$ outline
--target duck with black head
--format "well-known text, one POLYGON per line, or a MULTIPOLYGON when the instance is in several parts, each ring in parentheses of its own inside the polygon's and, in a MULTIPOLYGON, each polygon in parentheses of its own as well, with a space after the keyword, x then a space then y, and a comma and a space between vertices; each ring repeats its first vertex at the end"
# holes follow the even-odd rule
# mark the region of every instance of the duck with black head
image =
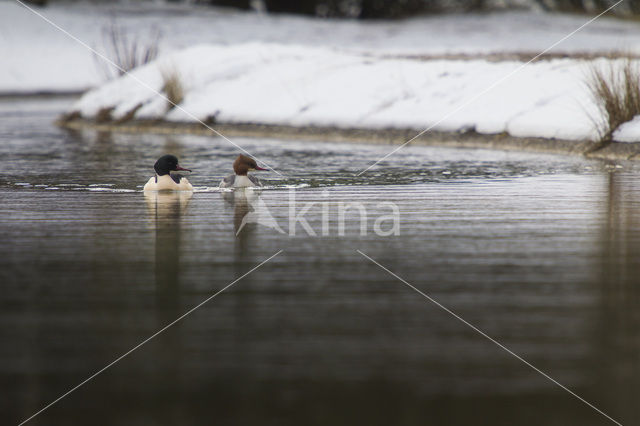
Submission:
POLYGON ((164 190, 187 191, 193 191, 193 188, 189 181, 183 176, 177 173, 171 175, 171 172, 187 171, 192 172, 189 169, 183 168, 179 165, 177 157, 170 155, 164 155, 157 160, 154 166, 156 174, 155 176, 150 178, 143 188, 144 191, 153 190, 164 190))
POLYGON ((229 175, 222 180, 219 186, 222 188, 233 188, 256 187, 264 186, 256 176, 247 175, 249 171, 267 171, 268 169, 259 167, 254 159, 245 155, 240 154, 233 163, 234 174, 229 175))

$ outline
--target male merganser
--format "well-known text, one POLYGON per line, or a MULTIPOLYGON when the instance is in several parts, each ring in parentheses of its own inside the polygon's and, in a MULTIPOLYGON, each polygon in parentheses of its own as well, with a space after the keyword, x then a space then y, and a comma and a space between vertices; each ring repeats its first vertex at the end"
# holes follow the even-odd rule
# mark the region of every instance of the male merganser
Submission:
POLYGON ((236 188, 243 187, 259 187, 263 185, 258 178, 248 175, 248 171, 266 171, 269 169, 262 168, 257 165, 255 160, 245 155, 240 154, 233 163, 234 174, 229 175, 222 180, 219 186, 222 188, 227 188, 232 187, 236 188))
POLYGON ((193 187, 186 178, 178 174, 171 175, 171 171, 187 171, 191 172, 191 170, 183 168, 179 166, 177 157, 170 155, 164 155, 158 159, 154 166, 157 176, 151 177, 142 190, 165 190, 188 191, 193 191, 193 187))

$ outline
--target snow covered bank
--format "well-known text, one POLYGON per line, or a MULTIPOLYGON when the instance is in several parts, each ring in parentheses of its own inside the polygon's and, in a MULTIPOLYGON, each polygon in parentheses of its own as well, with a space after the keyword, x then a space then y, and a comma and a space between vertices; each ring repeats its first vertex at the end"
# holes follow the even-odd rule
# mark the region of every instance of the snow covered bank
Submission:
MULTIPOLYGON (((259 41, 274 44, 330 48, 349 53, 443 55, 542 51, 586 22, 586 16, 520 12, 430 16, 394 22, 377 22, 331 21, 289 16, 273 16, 190 5, 159 4, 152 1, 96 5, 78 3, 54 2, 48 7, 35 9, 40 13, 90 46, 102 52, 104 47, 102 31, 113 19, 132 35, 138 34, 143 40, 154 26, 163 32, 159 52, 166 55, 200 43, 235 45, 259 41)), ((103 83, 103 78, 91 52, 34 14, 13 1, 0 1, 0 92, 68 91, 85 89, 103 83)), ((635 23, 609 18, 601 18, 559 45, 553 52, 607 52, 613 50, 640 51, 640 27, 635 23)))
POLYGON ((100 110, 113 108, 112 117, 116 121, 135 110, 134 119, 160 119, 179 122, 194 122, 214 116, 218 122, 231 123, 251 122, 295 126, 331 126, 347 128, 426 128, 435 124, 434 131, 474 131, 487 134, 506 133, 518 137, 538 137, 577 140, 592 139, 597 136, 592 118, 598 114, 584 83, 588 68, 585 62, 567 59, 536 62, 522 68, 521 62, 453 61, 441 60, 427 61, 381 58, 341 52, 330 49, 251 43, 232 46, 200 45, 160 59, 126 76, 85 94, 72 108, 84 117, 95 117, 100 110), (185 97, 179 108, 169 109, 166 100, 156 94, 163 88, 162 72, 176 70, 184 83, 185 97))

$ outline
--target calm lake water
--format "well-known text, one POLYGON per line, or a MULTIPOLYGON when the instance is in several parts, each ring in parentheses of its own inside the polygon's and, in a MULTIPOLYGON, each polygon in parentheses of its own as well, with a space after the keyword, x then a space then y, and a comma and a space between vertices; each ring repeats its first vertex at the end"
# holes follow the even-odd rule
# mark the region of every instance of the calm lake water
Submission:
MULTIPOLYGON (((355 174, 389 151, 390 146, 233 139, 282 173, 264 172, 269 188, 245 196, 217 191, 218 181, 229 172, 238 148, 214 137, 109 134, 64 131, 50 124, 69 100, 0 100, 0 229, 2 237, 0 248, 0 414, 4 424, 17 424, 277 252, 283 252, 28 423, 132 425, 180 424, 269 425, 427 425, 604 425, 613 423, 356 252, 362 251, 623 424, 640 423, 640 169, 571 157, 408 146, 360 177, 355 174), (192 172, 195 194, 145 196, 140 188, 152 174, 154 159, 170 151, 192 172), (399 235, 379 236, 374 231, 374 222, 392 211, 383 202, 395 203, 399 212, 399 235), (363 236, 358 209, 348 210, 340 232, 339 207, 359 201, 368 214, 363 236), (241 224, 246 213, 259 211, 283 231, 256 223, 241 224), (315 236, 298 223, 292 236, 290 210, 299 213, 309 204, 304 216, 315 236)), ((386 220, 381 230, 389 230, 394 221, 386 220)))

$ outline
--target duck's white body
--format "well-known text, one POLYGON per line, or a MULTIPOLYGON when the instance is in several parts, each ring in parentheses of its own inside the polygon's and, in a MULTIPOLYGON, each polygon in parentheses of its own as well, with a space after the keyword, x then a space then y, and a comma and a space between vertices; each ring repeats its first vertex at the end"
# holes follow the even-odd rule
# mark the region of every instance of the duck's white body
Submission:
POLYGON ((149 181, 145 184, 143 189, 144 191, 155 190, 163 190, 186 191, 193 191, 193 187, 187 179, 183 177, 180 180, 177 184, 169 174, 166 175, 159 176, 157 175, 149 179, 149 181))
POLYGON ((222 188, 237 188, 256 187, 260 187, 262 186, 261 182, 257 178, 253 176, 243 175, 238 175, 234 174, 228 176, 221 181, 220 186, 222 188))

